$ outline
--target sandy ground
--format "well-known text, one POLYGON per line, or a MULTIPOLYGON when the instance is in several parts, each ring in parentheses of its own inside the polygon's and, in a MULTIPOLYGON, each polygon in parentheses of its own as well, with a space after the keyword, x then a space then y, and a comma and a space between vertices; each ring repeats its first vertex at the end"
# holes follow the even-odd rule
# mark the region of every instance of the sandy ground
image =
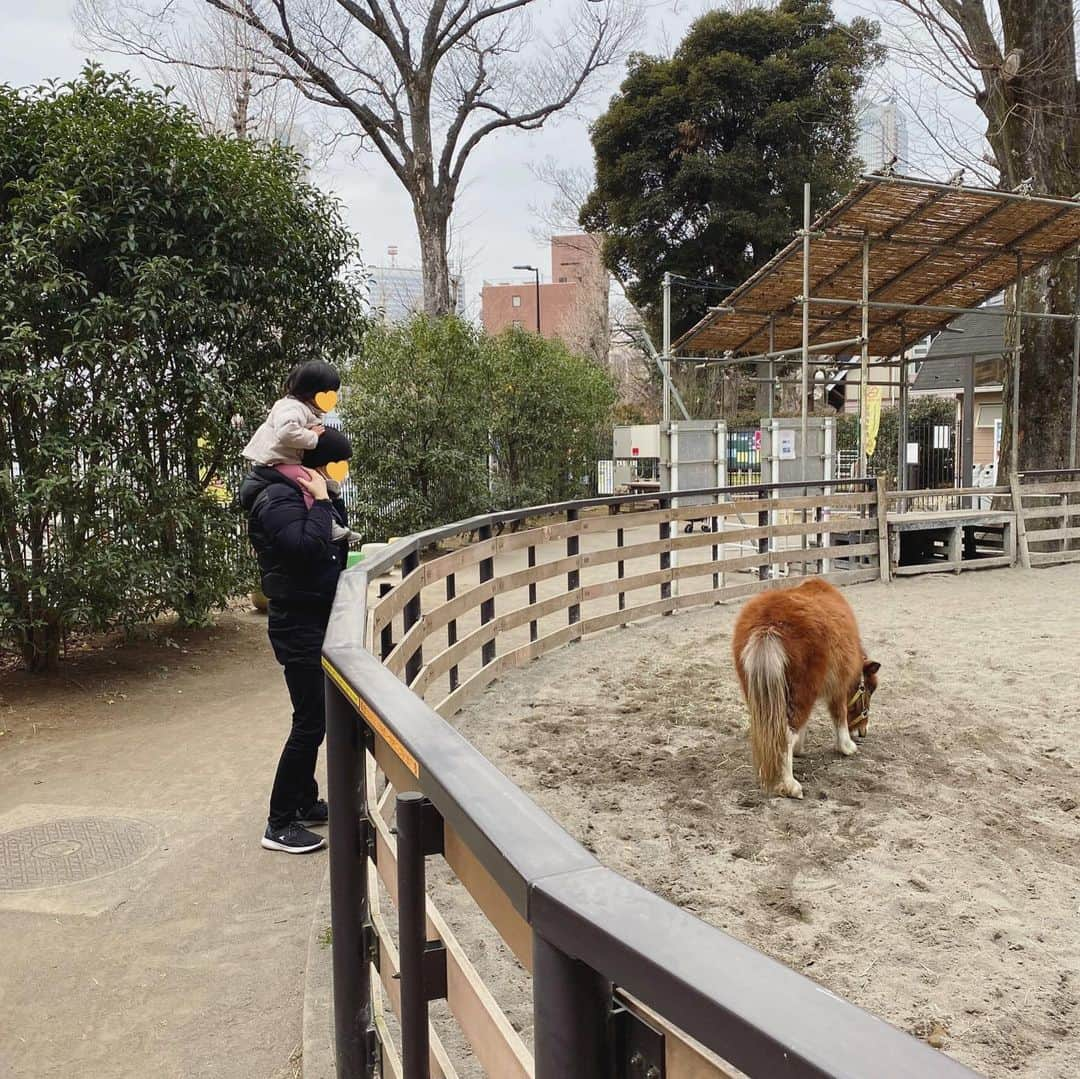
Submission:
MULTIPOLYGON (((810 755, 795 762, 806 800, 768 799, 755 789, 745 734, 745 715, 728 648, 738 604, 718 606, 607 633, 555 653, 495 684, 453 720, 462 732, 604 862, 909 1032, 925 1038, 984 1074, 1060 1078, 1077 1075, 1080 963, 1080 566, 929 577, 847 590, 871 656, 884 663, 867 738, 851 760, 835 755, 830 720, 821 712, 810 722, 810 755)), ((528 1036, 531 1019, 523 975, 476 928, 461 904, 445 897, 465 941, 517 1027, 528 1036)))
POLYGON ((68 660, 57 675, 43 679, 9 671, 0 676, 0 835, 23 826, 72 818, 136 819, 154 839, 142 857, 125 868, 84 882, 20 891, 0 890, 0 1075, 5 1079, 115 1079, 151 1075, 166 1079, 298 1079, 305 970, 312 911, 326 865, 326 853, 295 859, 263 851, 259 845, 270 781, 288 726, 288 697, 265 636, 265 618, 238 608, 207 631, 154 630, 142 641, 98 646, 68 660))

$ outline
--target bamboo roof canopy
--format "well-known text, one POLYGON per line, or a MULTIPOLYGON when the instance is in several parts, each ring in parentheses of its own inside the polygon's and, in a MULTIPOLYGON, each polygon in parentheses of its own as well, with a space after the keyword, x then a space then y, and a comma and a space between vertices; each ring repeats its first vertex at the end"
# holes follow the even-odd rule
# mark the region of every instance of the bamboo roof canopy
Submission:
MULTIPOLYGON (((869 299, 872 303, 926 306, 921 311, 869 307, 869 352, 884 357, 950 323, 959 308, 975 308, 1042 263, 1080 244, 1080 201, 934 182, 907 177, 871 175, 817 219, 811 227, 809 346, 860 337, 863 328, 861 304, 864 236, 869 240, 869 299), (940 312, 926 307, 955 309, 940 312)), ((712 311, 673 344, 677 354, 752 356, 769 351, 769 324, 773 323, 775 351, 802 345, 803 242, 801 234, 724 299, 724 309, 712 311)))

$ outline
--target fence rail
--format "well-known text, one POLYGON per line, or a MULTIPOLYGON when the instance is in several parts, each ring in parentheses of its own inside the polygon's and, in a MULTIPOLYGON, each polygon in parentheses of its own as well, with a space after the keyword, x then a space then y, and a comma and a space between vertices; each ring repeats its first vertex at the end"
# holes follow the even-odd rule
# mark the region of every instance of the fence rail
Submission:
POLYGON ((734 1067, 752 1076, 857 1076, 913 1077, 971 1076, 967 1069, 602 866, 450 726, 444 717, 499 673, 591 632, 649 616, 795 583, 811 571, 846 584, 877 577, 878 498, 869 480, 806 486, 796 484, 700 490, 708 504, 674 508, 670 496, 624 496, 490 515, 403 539, 342 577, 325 646, 331 822, 331 877, 338 1079, 366 1079, 377 1072, 406 1078, 457 1073, 427 1016, 428 1001, 442 997, 487 1075, 553 1078, 730 1076, 734 1067), (504 1015, 426 892, 424 864, 440 855, 517 959, 532 975, 534 1030, 532 1054, 504 1015), (377 874, 398 910, 398 937, 393 940, 373 882, 377 874), (680 535, 677 524, 691 516, 709 519, 708 533, 680 535), (391 1039, 384 995, 399 1018, 400 1038, 391 1039))
POLYGON ((1080 561, 1080 488, 1080 470, 1060 469, 1024 473, 1011 484, 1022 562, 1025 567, 1080 561))

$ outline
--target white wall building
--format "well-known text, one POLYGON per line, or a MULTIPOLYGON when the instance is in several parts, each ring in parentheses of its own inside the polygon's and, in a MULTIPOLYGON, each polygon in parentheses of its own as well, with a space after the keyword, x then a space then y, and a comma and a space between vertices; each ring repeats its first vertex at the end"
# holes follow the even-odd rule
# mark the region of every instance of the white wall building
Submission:
POLYGON ((907 119, 894 97, 878 102, 864 102, 857 123, 857 139, 856 152, 868 172, 880 172, 895 156, 896 160, 895 171, 904 172, 909 162, 907 119))
MULTIPOLYGON (((419 268, 392 265, 369 267, 370 279, 369 299, 373 308, 377 308, 385 321, 393 323, 403 321, 413 314, 423 310, 423 290, 422 273, 419 268)), ((463 314, 463 283, 460 275, 451 274, 451 297, 453 310, 458 314, 463 314)))

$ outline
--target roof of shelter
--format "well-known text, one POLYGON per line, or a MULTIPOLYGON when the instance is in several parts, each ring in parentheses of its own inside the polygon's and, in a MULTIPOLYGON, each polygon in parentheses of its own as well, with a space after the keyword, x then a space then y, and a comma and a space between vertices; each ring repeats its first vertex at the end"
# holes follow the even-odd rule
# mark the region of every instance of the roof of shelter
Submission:
MULTIPOLYGON (((964 383, 964 368, 972 354, 985 360, 989 356, 1002 354, 1005 348, 1004 337, 1005 320, 994 313, 1004 311, 1003 305, 994 305, 974 310, 956 318, 949 325, 949 332, 939 334, 931 344, 912 386, 913 390, 920 391, 961 389, 964 383)), ((980 366, 987 367, 976 359, 976 385, 984 384, 984 380, 979 378, 980 366)))
MULTIPOLYGON (((810 296, 843 302, 810 304, 810 345, 855 338, 861 335, 862 250, 864 234, 870 238, 869 295, 873 302, 975 308, 1016 279, 1018 253, 1025 273, 1080 242, 1080 201, 953 185, 896 176, 865 176, 855 189, 820 216, 810 228, 810 296)), ((770 317, 774 323, 774 350, 794 349, 802 345, 803 240, 799 236, 724 299, 725 310, 712 311, 673 345, 679 353, 753 355, 767 352, 770 317)), ((869 314, 870 353, 879 356, 898 354, 900 347, 946 327, 956 312, 871 308, 869 314)))

